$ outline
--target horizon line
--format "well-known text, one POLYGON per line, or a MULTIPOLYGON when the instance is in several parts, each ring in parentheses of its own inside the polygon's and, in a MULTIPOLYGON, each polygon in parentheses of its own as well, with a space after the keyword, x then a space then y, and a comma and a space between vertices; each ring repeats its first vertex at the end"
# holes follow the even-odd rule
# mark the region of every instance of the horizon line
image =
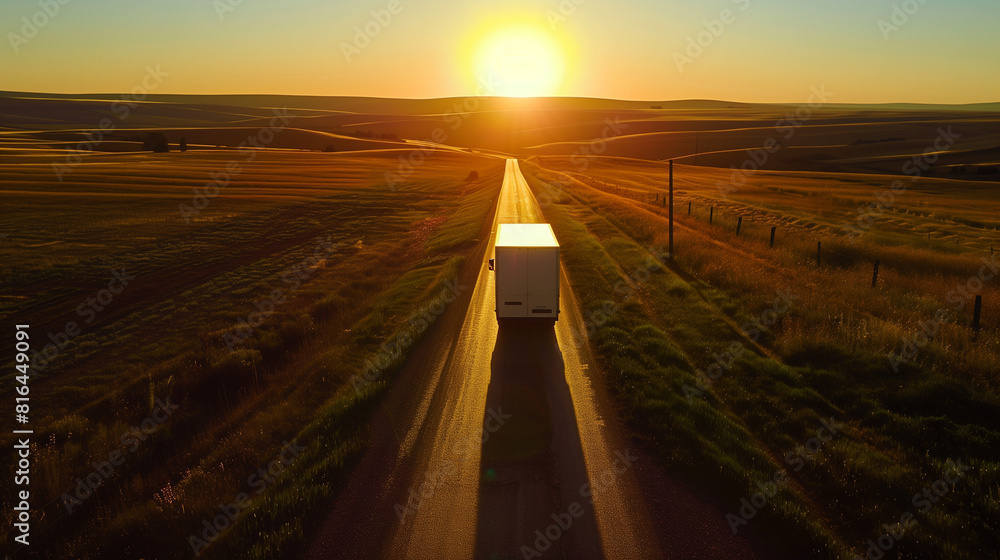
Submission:
MULTIPOLYGON (((279 97, 329 99, 358 99, 396 101, 443 101, 473 97, 479 99, 498 99, 514 101, 551 100, 583 100, 634 103, 691 103, 695 102, 727 104, 756 105, 798 105, 803 101, 777 101, 757 102, 704 98, 644 99, 631 99, 577 95, 519 96, 484 95, 458 95, 434 97, 400 97, 365 95, 331 95, 280 93, 150 93, 145 97, 279 97)), ((949 106, 954 107, 988 105, 1000 105, 999 101, 992 101, 953 103, 909 101, 879 102, 852 102, 824 103, 823 106, 898 106, 902 105, 927 106, 949 106)), ((28 95, 68 97, 73 96, 91 97, 96 96, 114 96, 127 95, 127 92, 57 92, 0 90, 0 96, 8 97, 28 95)))

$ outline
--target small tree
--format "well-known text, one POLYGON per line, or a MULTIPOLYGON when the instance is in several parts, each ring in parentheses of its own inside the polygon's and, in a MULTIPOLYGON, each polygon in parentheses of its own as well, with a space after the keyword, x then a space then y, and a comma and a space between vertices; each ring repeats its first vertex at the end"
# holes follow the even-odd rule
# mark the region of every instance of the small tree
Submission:
POLYGON ((143 150, 147 151, 151 151, 155 153, 165 153, 170 151, 167 139, 162 132, 150 132, 147 136, 143 144, 143 150))
POLYGON ((182 153, 187 151, 187 143, 185 137, 181 137, 179 145, 179 149, 182 153))

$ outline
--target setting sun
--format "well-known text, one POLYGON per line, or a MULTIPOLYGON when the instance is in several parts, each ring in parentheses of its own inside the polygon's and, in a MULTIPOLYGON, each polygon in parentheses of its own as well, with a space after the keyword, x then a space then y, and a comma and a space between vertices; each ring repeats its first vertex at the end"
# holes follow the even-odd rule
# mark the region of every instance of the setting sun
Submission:
POLYGON ((495 89, 494 95, 518 97, 555 95, 563 80, 565 68, 564 56, 559 44, 552 36, 539 29, 522 26, 511 26, 485 33, 474 50, 472 65, 475 80, 492 84, 495 89))

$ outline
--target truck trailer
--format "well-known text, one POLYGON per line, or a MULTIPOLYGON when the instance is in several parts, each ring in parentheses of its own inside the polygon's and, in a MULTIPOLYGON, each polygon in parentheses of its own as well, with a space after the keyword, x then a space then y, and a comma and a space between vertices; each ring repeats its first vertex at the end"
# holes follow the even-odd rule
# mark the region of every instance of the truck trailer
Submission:
POLYGON ((550 224, 500 224, 497 233, 494 258, 490 260, 490 269, 495 271, 496 301, 496 313, 498 320, 510 318, 521 318, 557 320, 559 312, 559 246, 550 224))

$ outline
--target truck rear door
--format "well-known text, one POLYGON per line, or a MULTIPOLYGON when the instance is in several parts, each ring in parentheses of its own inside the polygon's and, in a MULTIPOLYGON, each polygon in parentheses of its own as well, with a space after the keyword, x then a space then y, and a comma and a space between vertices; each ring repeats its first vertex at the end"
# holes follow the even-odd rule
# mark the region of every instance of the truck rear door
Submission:
POLYGON ((528 250, 523 248, 504 247, 496 249, 496 258, 497 308, 498 317, 502 318, 511 317, 528 317, 528 250))
POLYGON ((545 247, 528 249, 528 279, 527 283, 528 305, 527 316, 535 318, 557 318, 558 308, 559 282, 559 265, 558 248, 545 247))

